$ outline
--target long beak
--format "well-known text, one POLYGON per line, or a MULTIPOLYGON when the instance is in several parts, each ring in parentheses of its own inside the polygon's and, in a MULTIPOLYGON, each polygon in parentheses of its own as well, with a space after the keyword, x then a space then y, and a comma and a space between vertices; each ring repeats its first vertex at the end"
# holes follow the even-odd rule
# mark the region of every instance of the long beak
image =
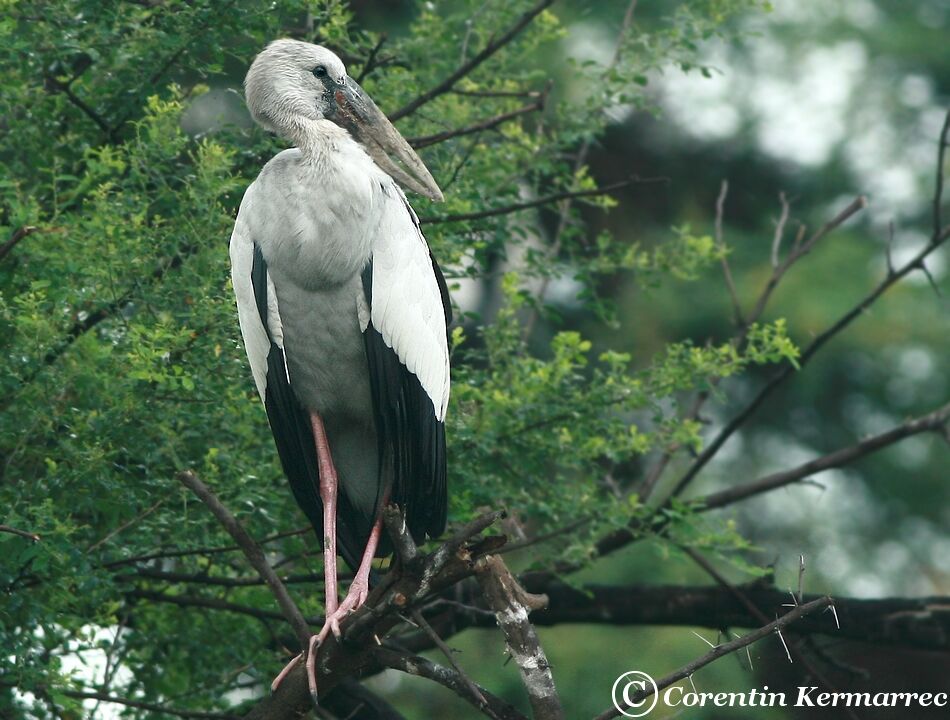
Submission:
POLYGON ((336 85, 332 90, 336 108, 332 120, 348 130, 379 166, 403 187, 437 202, 443 201, 443 194, 423 162, 397 130, 355 80, 347 77, 344 83, 336 85))

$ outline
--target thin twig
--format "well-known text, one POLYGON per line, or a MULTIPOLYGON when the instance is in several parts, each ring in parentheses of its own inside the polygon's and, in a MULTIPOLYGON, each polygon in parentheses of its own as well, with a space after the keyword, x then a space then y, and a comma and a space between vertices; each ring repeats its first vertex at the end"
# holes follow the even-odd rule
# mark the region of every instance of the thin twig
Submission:
MULTIPOLYGON (((206 572, 198 573, 185 573, 164 571, 149 567, 147 568, 136 568, 127 574, 118 575, 117 578, 128 579, 133 579, 137 577, 157 580, 173 584, 191 584, 226 587, 250 587, 266 585, 266 581, 258 576, 236 577, 229 577, 210 575, 206 572)), ((324 578, 323 573, 305 573, 303 574, 280 576, 284 585, 307 583, 311 584, 322 582, 324 578)))
POLYGON ((0 248, 0 260, 6 257, 18 243, 40 229, 38 227, 28 225, 18 228, 4 244, 0 248))
POLYGON ((263 622, 278 620, 287 620, 283 613, 272 610, 265 610, 224 600, 218 598, 184 594, 172 594, 136 588, 125 592, 126 597, 137 600, 143 600, 174 605, 185 608, 193 608, 198 607, 217 611, 234 613, 254 618, 263 622))
POLYGON ((148 711, 162 715, 167 715, 194 720, 239 720, 239 716, 224 713, 181 710, 128 698, 114 696, 98 692, 57 689, 56 692, 65 696, 77 699, 87 699, 116 704, 148 711))
POLYGON ((451 90, 457 82, 468 75, 499 50, 508 44, 543 11, 552 4, 554 0, 540 0, 535 5, 520 17, 513 26, 496 39, 491 41, 478 53, 462 65, 446 79, 431 89, 423 93, 389 116, 390 120, 394 122, 413 113, 427 103, 451 90))
MULTIPOLYGON (((673 494, 679 495, 732 435, 748 419, 771 392, 795 372, 805 366, 820 348, 858 317, 892 285, 918 266, 921 257, 925 257, 936 247, 931 244, 895 274, 890 274, 867 296, 829 328, 814 339, 797 359, 797 366, 786 362, 747 406, 723 428, 695 459, 674 489, 673 494)), ((790 254, 773 273, 755 308, 749 318, 749 322, 755 322, 760 316, 771 293, 784 273, 796 260, 809 252, 819 240, 867 205, 864 197, 859 197, 818 231, 796 251, 790 254)))
POLYGON ((143 520, 164 504, 167 498, 162 498, 138 515, 122 524, 117 527, 87 549, 85 554, 90 554, 119 534, 133 525, 143 520))
POLYGON ((772 273, 761 293, 751 314, 747 324, 755 323, 761 316, 773 292, 789 269, 813 249, 824 238, 861 210, 867 208, 867 199, 863 196, 858 196, 847 206, 826 223, 805 242, 797 242, 785 260, 774 266, 772 273))
POLYGON ((365 61, 357 78, 357 83, 362 83, 369 73, 375 69, 376 65, 376 59, 382 47, 387 40, 387 33, 381 33, 377 42, 370 51, 365 61))
MULTIPOLYGON (((889 431, 862 441, 850 447, 838 450, 792 469, 771 475, 743 486, 726 490, 692 500, 698 511, 711 510, 801 480, 824 469, 841 466, 916 433, 945 428, 947 424, 947 405, 928 415, 911 420, 889 431)), ((613 531, 602 537, 596 544, 597 553, 602 556, 613 552, 636 540, 648 529, 651 534, 661 533, 669 522, 668 516, 664 516, 662 512, 670 510, 675 495, 671 495, 647 521, 636 518, 625 527, 613 531)), ((568 572, 577 568, 569 564, 558 565, 559 572, 568 572)))
POLYGON ((784 192, 780 192, 779 197, 781 208, 781 213, 779 219, 776 224, 771 250, 771 264, 773 269, 778 268, 780 263, 779 258, 780 249, 784 233, 785 226, 789 217, 790 205, 784 192))
MULTIPOLYGON (((687 547, 680 548, 722 587, 728 591, 759 622, 763 624, 769 622, 769 618, 742 590, 731 583, 700 553, 695 549, 687 547)), ((836 692, 837 688, 831 683, 797 647, 789 647, 781 637, 791 663, 793 658, 797 662, 821 684, 831 692, 836 692)), ((796 606, 802 605, 803 599, 802 586, 804 571, 804 556, 800 556, 799 585, 799 591, 796 606)), ((858 720, 857 716, 847 707, 844 712, 853 720, 858 720)))
POLYGON ((109 134, 110 130, 110 126, 103 117, 84 101, 76 95, 71 86, 72 80, 68 83, 63 83, 50 74, 45 77, 48 86, 54 91, 64 94, 70 102, 99 127, 104 133, 109 134))
POLYGON ((468 676, 456 661, 453 651, 442 639, 426 620, 418 609, 413 609, 411 615, 415 623, 431 640, 436 647, 440 650, 463 681, 473 698, 481 709, 492 718, 498 718, 490 708, 486 699, 475 682, 468 676))
POLYGON ((907 437, 925 432, 946 428, 950 419, 950 403, 926 415, 910 420, 887 431, 865 439, 851 446, 837 450, 793 468, 772 474, 755 481, 705 496, 696 501, 701 509, 708 510, 724 507, 757 495, 794 483, 822 471, 850 464, 856 460, 893 444, 907 437))
POLYGON ((507 97, 510 98, 535 98, 541 95, 541 91, 531 90, 510 91, 502 90, 464 90, 452 89, 451 93, 456 95, 472 97, 499 98, 507 97))
POLYGON ((418 149, 441 143, 453 138, 460 137, 493 129, 506 122, 522 115, 539 111, 543 109, 546 97, 542 97, 537 101, 508 112, 502 113, 467 126, 430 135, 411 138, 407 140, 413 148, 418 149))
MULTIPOLYGON (((567 197, 558 204, 559 219, 553 235, 551 244, 546 253, 547 258, 552 261, 556 260, 561 251, 563 236, 568 224, 572 203, 572 197, 567 197)), ((622 56, 624 40, 632 25, 638 0, 630 0, 619 29, 612 57, 604 71, 604 76, 609 75, 622 56)), ((539 315, 539 311, 553 276, 547 273, 542 279, 536 294, 537 303, 525 321, 522 333, 523 338, 529 338, 539 315)), ((585 164, 591 147, 592 138, 586 138, 581 144, 575 157, 572 175, 572 183, 575 181, 585 164)))
POLYGON ((724 277, 733 307, 734 318, 737 328, 744 325, 742 310, 726 253, 727 249, 724 240, 723 225, 725 204, 729 186, 728 180, 722 179, 720 190, 716 203, 715 230, 715 237, 718 249, 721 254, 721 264, 724 277))
POLYGON ((569 199, 602 196, 631 185, 639 183, 668 182, 668 178, 663 177, 651 178, 641 178, 637 176, 631 176, 630 178, 592 189, 554 193, 532 200, 470 213, 424 217, 420 218, 420 224, 446 223, 468 221, 509 214, 569 199))
POLYGON ((948 136, 950 136, 950 111, 948 111, 939 135, 938 144, 937 163, 935 177, 935 187, 933 203, 933 225, 934 237, 938 236, 943 228, 942 213, 945 156, 948 145, 948 136))
POLYGON ((40 535, 26 531, 4 524, 0 524, 0 532, 16 535, 30 540, 34 542, 37 542, 41 540, 40 535))
MULTIPOLYGON (((205 556, 237 551, 242 549, 237 545, 228 546, 201 548, 185 550, 173 550, 161 551, 103 563, 101 567, 108 569, 113 569, 124 566, 161 559, 177 558, 198 555, 205 556)), ((284 531, 267 537, 261 540, 259 544, 264 545, 286 538, 311 533, 313 528, 307 527, 289 531, 284 531)))
MULTIPOLYGON (((833 605, 832 597, 825 596, 798 607, 772 622, 733 641, 717 646, 701 657, 687 664, 666 676, 656 680, 656 691, 651 687, 634 693, 629 699, 636 704, 648 697, 691 675, 701 668, 722 657, 730 654, 778 631, 813 611, 833 605)), ((594 720, 609 720, 622 714, 617 708, 612 707, 597 716, 594 720)))
MULTIPOLYGON (((465 682, 459 673, 452 669, 437 664, 421 656, 404 654, 385 647, 378 647, 375 652, 376 658, 383 666, 399 670, 408 674, 431 680, 451 690, 478 709, 484 711, 475 698, 469 693, 465 682)), ((501 720, 528 720, 519 711, 481 686, 477 686, 480 694, 495 717, 501 720)))

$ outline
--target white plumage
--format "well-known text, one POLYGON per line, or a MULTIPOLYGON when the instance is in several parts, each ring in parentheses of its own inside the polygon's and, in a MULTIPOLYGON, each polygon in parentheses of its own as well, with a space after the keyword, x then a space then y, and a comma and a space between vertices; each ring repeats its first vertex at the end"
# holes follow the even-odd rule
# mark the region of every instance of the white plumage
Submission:
MULTIPOLYGON (((260 246, 269 269, 269 325, 279 347, 284 350, 284 322, 293 324, 299 348, 286 349, 287 363, 291 368, 299 360, 315 366, 312 342, 324 347, 338 341, 344 348, 360 344, 369 319, 410 372, 416 375, 434 406, 437 419, 444 420, 449 397, 450 379, 445 319, 440 291, 433 271, 429 249, 402 191, 349 136, 337 139, 337 151, 315 168, 296 150, 286 150, 269 162, 246 192, 231 239, 232 278, 246 350, 259 393, 264 399, 269 341, 258 314, 250 277, 254 242, 260 246), (373 303, 369 317, 359 318, 359 308, 367 306, 359 275, 371 257, 373 261, 373 303), (351 315, 358 333, 347 333, 341 317, 322 319, 314 316, 327 313, 351 315), (301 310, 301 316, 282 320, 279 308, 285 302, 301 310), (274 273, 279 273, 281 285, 274 289, 274 273)), ((336 394, 352 392, 334 379, 328 386, 315 377, 306 383, 306 373, 291 373, 290 384, 324 412, 339 403, 336 394)), ((345 379, 359 382, 358 368, 340 367, 345 379)))
POLYGON ((292 40, 275 41, 256 58, 245 80, 247 103, 256 122, 295 143, 268 162, 244 195, 231 239, 232 278, 241 329, 254 381, 263 403, 292 492, 324 544, 327 622, 306 651, 311 691, 316 694, 315 654, 329 631, 339 634, 339 621, 366 599, 372 557, 391 551, 381 533, 380 509, 385 502, 399 505, 417 542, 443 532, 446 516, 446 459, 444 423, 450 388, 447 324, 451 316, 446 286, 400 185, 439 201, 441 193, 425 166, 362 89, 348 76, 340 59, 324 48, 292 40), (336 548, 357 571, 346 598, 338 603, 336 574, 336 548))

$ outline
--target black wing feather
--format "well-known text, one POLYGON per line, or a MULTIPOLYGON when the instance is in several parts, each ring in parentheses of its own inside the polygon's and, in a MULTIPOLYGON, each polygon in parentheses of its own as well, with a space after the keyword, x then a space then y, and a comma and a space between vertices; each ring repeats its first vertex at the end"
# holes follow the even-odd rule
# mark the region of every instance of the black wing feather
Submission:
MULTIPOLYGON (((446 447, 444 422, 437 419, 433 402, 421 385, 420 381, 400 360, 393 349, 387 346, 381 334, 370 322, 364 332, 364 344, 368 361, 378 443, 380 482, 382 493, 388 492, 390 501, 401 507, 406 514, 407 526, 416 542, 421 543, 444 532, 447 512, 446 447)), ((372 308, 373 263, 371 259, 362 274, 363 289, 368 303, 372 308)), ((446 318, 451 319, 451 307, 445 282, 433 258, 433 266, 440 284, 446 318)))

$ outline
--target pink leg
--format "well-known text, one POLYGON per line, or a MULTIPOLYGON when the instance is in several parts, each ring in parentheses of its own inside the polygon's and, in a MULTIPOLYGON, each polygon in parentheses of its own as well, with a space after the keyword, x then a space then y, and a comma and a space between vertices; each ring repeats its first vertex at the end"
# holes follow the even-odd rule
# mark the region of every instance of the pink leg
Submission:
POLYGON ((336 613, 328 621, 335 636, 340 638, 339 620, 362 606, 368 596, 369 586, 369 577, 375 553, 380 537, 382 525, 382 520, 380 516, 375 523, 371 531, 360 565, 350 586, 346 597, 340 605, 336 613))
MULTIPOLYGON (((362 605, 368 596, 370 571, 381 533, 382 521, 381 517, 376 520, 372 529, 359 567, 343 602, 339 603, 337 582, 336 519, 338 482, 323 421, 316 413, 311 413, 311 423, 317 452, 320 477, 320 493, 324 508, 324 555, 326 598, 326 611, 325 624, 318 634, 311 636, 306 655, 306 667, 310 692, 315 703, 318 699, 316 677, 316 659, 319 648, 331 631, 338 640, 341 636, 339 622, 362 605)), ((299 654, 277 676, 271 686, 273 691, 301 659, 299 654)))
POLYGON ((327 616, 334 614, 338 605, 336 534, 337 502, 338 480, 330 452, 329 443, 322 419, 315 413, 311 413, 311 422, 318 459, 320 482, 320 494, 323 505, 324 537, 324 553, 326 609, 327 616))
MULTIPOLYGON (((320 633, 310 637, 307 654, 307 668, 311 694, 316 698, 315 658, 318 647, 326 635, 330 618, 336 615, 339 605, 337 575, 336 528, 338 479, 330 452, 329 443, 322 418, 317 413, 310 413, 311 426, 317 454, 320 486, 319 490, 323 508, 324 542, 325 605, 327 621, 320 633)), ((295 657, 278 675, 271 684, 271 688, 274 692, 283 680, 302 658, 302 654, 295 657)), ((338 636, 338 627, 335 632, 338 636)))

